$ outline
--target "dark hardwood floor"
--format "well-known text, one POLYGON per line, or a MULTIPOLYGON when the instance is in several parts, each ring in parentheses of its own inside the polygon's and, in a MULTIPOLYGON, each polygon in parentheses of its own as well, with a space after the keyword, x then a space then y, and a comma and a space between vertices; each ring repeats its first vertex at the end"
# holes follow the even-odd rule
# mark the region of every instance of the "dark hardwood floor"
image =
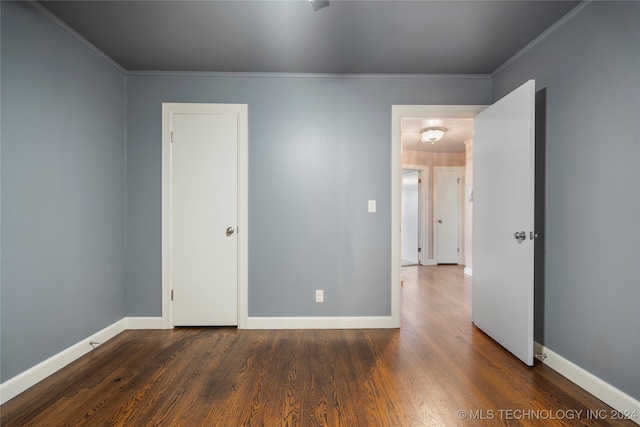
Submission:
POLYGON ((219 328, 126 331, 2 406, 0 422, 1 426, 277 426, 368 426, 587 425, 596 426, 619 425, 637 426, 634 422, 613 420, 612 409, 541 363, 528 368, 471 324, 471 282, 457 265, 435 267, 406 267, 402 295, 402 326, 400 330, 283 330, 253 331, 219 328))

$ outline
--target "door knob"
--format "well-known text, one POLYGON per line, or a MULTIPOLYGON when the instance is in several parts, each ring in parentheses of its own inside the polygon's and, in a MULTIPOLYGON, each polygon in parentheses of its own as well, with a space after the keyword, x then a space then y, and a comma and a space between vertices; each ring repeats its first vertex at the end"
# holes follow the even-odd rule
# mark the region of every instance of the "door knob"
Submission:
POLYGON ((522 231, 514 233, 514 237, 518 242, 519 244, 523 242, 526 238, 526 234, 525 231, 522 231))
POLYGON ((438 221, 438 223, 442 223, 443 222, 440 218, 438 221))
POLYGON ((233 227, 228 227, 226 230, 226 236, 231 236, 234 232, 235 231, 233 227))

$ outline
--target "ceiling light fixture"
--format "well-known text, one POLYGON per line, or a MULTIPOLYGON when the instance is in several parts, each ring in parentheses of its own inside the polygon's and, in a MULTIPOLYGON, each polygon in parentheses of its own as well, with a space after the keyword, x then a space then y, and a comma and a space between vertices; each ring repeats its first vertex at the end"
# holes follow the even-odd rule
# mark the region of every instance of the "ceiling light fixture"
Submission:
POLYGON ((329 0, 309 0, 309 1, 311 4, 314 11, 316 12, 324 7, 329 6, 329 0))
POLYGON ((430 127, 428 128, 422 129, 421 134, 422 142, 431 142, 432 144, 439 140, 443 138, 445 131, 448 129, 441 127, 430 127))

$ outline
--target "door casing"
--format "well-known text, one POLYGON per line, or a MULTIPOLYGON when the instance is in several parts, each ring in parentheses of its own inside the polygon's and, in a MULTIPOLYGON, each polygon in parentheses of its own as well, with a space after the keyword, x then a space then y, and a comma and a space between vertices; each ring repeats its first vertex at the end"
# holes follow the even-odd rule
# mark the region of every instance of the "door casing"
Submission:
POLYGON ((422 201, 421 194, 421 182, 422 171, 418 170, 412 170, 408 168, 404 168, 403 173, 403 222, 404 226, 402 230, 403 258, 403 263, 407 260, 415 264, 420 264, 422 260, 421 257, 421 235, 423 227, 421 222, 422 212, 421 205, 422 201), (407 170, 412 176, 410 180, 412 183, 415 175, 415 197, 415 205, 409 205, 405 198, 407 195, 407 189, 405 181, 407 178, 407 170), (415 221, 409 221, 415 217, 415 221), (415 247, 411 244, 415 243, 415 247), (415 259, 408 257, 415 257, 415 259), (407 208, 411 209, 405 210, 407 208))
POLYGON ((247 328, 248 310, 248 106, 244 104, 169 103, 162 103, 162 110, 162 320, 164 329, 169 329, 173 327, 173 322, 171 316, 171 263, 170 236, 171 182, 170 178, 171 164, 171 118, 173 114, 236 114, 238 121, 238 163, 237 167, 238 175, 238 222, 237 226, 238 250, 238 328, 243 329, 247 328))

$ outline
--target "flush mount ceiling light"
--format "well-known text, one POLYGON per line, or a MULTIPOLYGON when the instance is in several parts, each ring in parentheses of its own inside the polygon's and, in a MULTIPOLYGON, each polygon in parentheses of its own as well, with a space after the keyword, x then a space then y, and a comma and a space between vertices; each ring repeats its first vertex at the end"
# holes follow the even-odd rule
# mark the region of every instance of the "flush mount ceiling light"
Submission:
POLYGON ((429 127, 421 130, 422 142, 431 142, 432 144, 439 140, 443 138, 445 131, 448 129, 441 127, 429 127))
POLYGON ((309 0, 309 1, 311 4, 314 11, 315 12, 316 12, 324 7, 329 6, 329 0, 309 0))

